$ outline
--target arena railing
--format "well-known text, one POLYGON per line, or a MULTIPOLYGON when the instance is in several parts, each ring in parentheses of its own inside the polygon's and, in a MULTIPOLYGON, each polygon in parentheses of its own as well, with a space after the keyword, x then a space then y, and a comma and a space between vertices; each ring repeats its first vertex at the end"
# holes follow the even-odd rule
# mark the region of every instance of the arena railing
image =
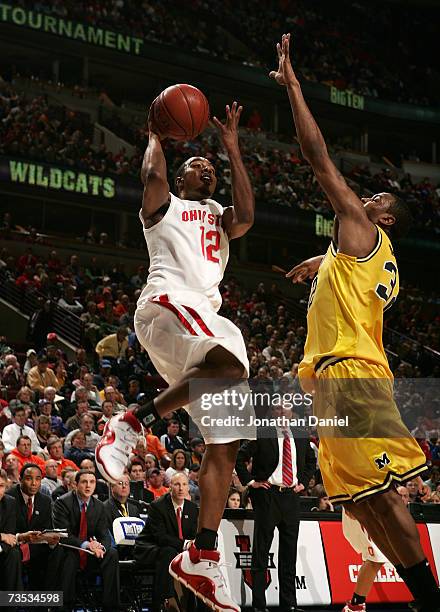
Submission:
POLYGON ((84 338, 84 324, 78 316, 71 313, 58 305, 57 301, 35 289, 22 289, 15 284, 15 279, 8 278, 4 271, 0 271, 0 298, 4 299, 7 303, 18 309, 22 313, 30 317, 36 312, 44 307, 45 302, 50 301, 50 311, 52 315, 52 326, 51 330, 75 347, 82 346, 84 338))

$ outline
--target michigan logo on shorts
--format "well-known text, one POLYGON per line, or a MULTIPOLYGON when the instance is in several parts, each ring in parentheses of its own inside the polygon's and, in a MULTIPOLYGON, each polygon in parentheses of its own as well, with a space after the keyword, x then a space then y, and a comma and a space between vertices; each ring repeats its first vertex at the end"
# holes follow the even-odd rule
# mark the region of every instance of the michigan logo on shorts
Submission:
POLYGON ((391 462, 386 452, 384 452, 381 457, 378 457, 373 460, 376 464, 379 470, 383 469, 383 468, 391 463, 391 462))

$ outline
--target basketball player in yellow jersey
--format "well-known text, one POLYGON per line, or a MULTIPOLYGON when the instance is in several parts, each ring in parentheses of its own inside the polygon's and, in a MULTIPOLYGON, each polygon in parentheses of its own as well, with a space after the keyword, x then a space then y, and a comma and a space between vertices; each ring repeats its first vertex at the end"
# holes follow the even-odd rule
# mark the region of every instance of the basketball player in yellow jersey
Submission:
POLYGON ((349 418, 348 431, 338 428, 334 430, 334 436, 320 437, 319 463, 326 489, 333 500, 341 502, 367 530, 370 536, 389 560, 393 563, 417 601, 420 612, 440 611, 440 592, 422 549, 416 526, 396 490, 394 482, 402 482, 418 475, 426 469, 424 455, 404 425, 393 399, 392 378, 382 343, 383 310, 391 305, 398 293, 398 272, 390 237, 401 237, 410 226, 411 216, 405 203, 392 194, 383 193, 361 200, 349 187, 330 159, 324 139, 305 101, 289 57, 290 34, 286 34, 277 46, 279 67, 269 75, 279 84, 286 87, 303 156, 310 164, 336 215, 334 243, 330 246, 322 261, 310 295, 308 318, 308 333, 299 375, 304 388, 313 383, 315 388, 314 411, 320 416, 336 415, 349 418))

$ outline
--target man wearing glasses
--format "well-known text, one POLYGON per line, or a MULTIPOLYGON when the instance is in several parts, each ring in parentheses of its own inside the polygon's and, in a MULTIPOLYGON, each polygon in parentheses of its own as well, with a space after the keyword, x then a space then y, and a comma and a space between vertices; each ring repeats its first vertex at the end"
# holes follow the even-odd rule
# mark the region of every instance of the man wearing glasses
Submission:
MULTIPOLYGON (((140 507, 129 499, 130 491, 130 480, 128 474, 124 474, 119 481, 110 485, 110 498, 104 502, 105 509, 108 517, 110 533, 114 538, 113 527, 113 523, 116 518, 125 517, 140 517, 140 507)), ((119 545, 117 547, 120 560, 126 560, 132 558, 133 546, 119 545)))

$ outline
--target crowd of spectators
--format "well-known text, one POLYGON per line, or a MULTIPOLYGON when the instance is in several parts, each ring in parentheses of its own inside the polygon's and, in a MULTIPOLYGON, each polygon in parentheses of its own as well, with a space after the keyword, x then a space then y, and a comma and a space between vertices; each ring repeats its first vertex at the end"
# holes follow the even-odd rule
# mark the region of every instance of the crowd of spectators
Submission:
MULTIPOLYGON (((121 264, 105 271, 95 260, 81 262, 78 255, 73 255, 64 263, 53 250, 45 261, 37 257, 30 246, 17 260, 4 249, 0 258, 2 282, 15 284, 25 292, 44 292, 46 300, 30 321, 28 345, 17 352, 2 337, 0 348, 1 363, 0 378, 3 394, 0 427, 3 431, 3 450, 23 462, 30 451, 42 452, 42 458, 60 460, 63 467, 80 466, 84 460, 93 460, 93 450, 107 420, 114 414, 142 400, 164 386, 147 354, 135 338, 133 320, 136 302, 148 272, 143 266, 130 276, 121 264), (66 357, 54 332, 50 304, 49 298, 70 314, 80 317, 84 324, 84 347, 77 350, 74 360, 66 357), (22 432, 30 438, 17 445, 14 435, 22 432)), ((306 331, 304 316, 290 308, 290 303, 275 283, 268 287, 262 282, 252 291, 247 290, 232 276, 222 286, 223 305, 221 312, 239 327, 247 344, 250 367, 251 386, 259 390, 267 387, 281 394, 296 385, 298 364, 301 360, 306 331)), ((204 452, 204 445, 190 425, 184 411, 178 411, 144 434, 133 452, 133 480, 142 480, 154 495, 160 495, 175 470, 190 474, 190 488, 196 497, 197 466, 204 452)), ((400 392, 399 403, 406 422, 418 440, 430 462, 440 464, 440 407, 435 384, 428 398, 424 398, 421 387, 408 385, 400 392)), ((416 289, 411 287, 402 293, 405 304, 396 316, 396 321, 411 315, 414 330, 406 328, 406 333, 424 333, 424 342, 435 341, 438 321, 428 324, 425 332, 423 308, 416 289), (413 301, 417 309, 407 309, 408 300, 413 301)), ((425 371, 415 355, 413 361, 392 358, 392 366, 398 376, 417 379, 427 375, 435 378, 435 370, 425 371)), ((308 489, 308 495, 319 497, 313 487, 320 484, 319 472, 308 489)), ((231 484, 242 494, 243 489, 237 479, 231 484)), ((9 469, 16 473, 17 466, 12 459, 9 469)), ((391 355, 396 355, 396 346, 390 345, 391 355)), ((315 451, 320 441, 313 437, 315 451)))
POLYGON ((438 234, 440 230, 440 184, 434 185, 427 176, 419 181, 414 181, 408 173, 399 178, 395 169, 385 168, 373 174, 367 165, 355 166, 346 176, 357 183, 362 191, 367 190, 372 193, 376 193, 384 191, 390 191, 397 194, 409 204, 413 213, 415 225, 420 228, 424 228, 431 232, 438 234))
MULTIPOLYGON (((138 181, 143 152, 147 144, 147 137, 144 127, 131 129, 132 142, 136 145, 135 155, 128 155, 124 147, 116 154, 106 150, 105 145, 95 148, 92 144, 93 125, 87 115, 61 106, 49 105, 43 95, 29 100, 7 87, 0 98, 0 154, 15 156, 74 167, 89 172, 112 174, 138 181)), ((322 213, 329 212, 330 206, 314 176, 310 166, 303 160, 297 148, 293 146, 289 149, 267 146, 264 139, 248 139, 244 137, 241 142, 243 158, 250 175, 256 199, 258 205, 292 208, 322 213)), ((355 189, 365 194, 389 190, 397 193, 408 202, 413 210, 416 226, 438 233, 440 212, 440 187, 434 185, 426 178, 419 182, 413 181, 409 175, 399 178, 394 171, 388 168, 373 174, 367 166, 355 166, 346 176, 355 189)), ((217 197, 226 201, 230 200, 231 176, 228 160, 214 131, 209 130, 191 142, 164 141, 164 149, 167 160, 171 186, 175 171, 187 157, 194 155, 204 155, 214 164, 218 178, 217 197)), ((88 237, 96 242, 105 243, 108 238, 103 232, 99 237, 88 237)))
POLYGON ((293 32, 295 64, 301 76, 309 80, 333 85, 366 95, 422 105, 435 104, 439 99, 439 77, 435 51, 436 32, 434 28, 438 18, 438 9, 425 7, 423 12, 413 7, 377 4, 377 11, 370 5, 343 0, 336 8, 323 0, 308 1, 271 0, 262 4, 252 0, 229 0, 219 3, 215 0, 193 0, 182 8, 171 0, 159 3, 131 0, 114 0, 104 3, 95 0, 50 2, 30 0, 21 0, 18 4, 43 12, 136 36, 147 40, 196 52, 234 62, 267 68, 275 63, 275 44, 286 30, 293 32), (423 32, 423 37, 414 37, 414 31, 423 32), (374 9, 374 21, 368 17, 374 9), (198 28, 192 27, 196 19, 198 28))
POLYGON ((140 164, 138 156, 129 158, 123 150, 114 155, 103 146, 96 148, 92 146, 93 126, 87 114, 71 110, 63 106, 49 104, 44 96, 29 98, 16 92, 8 86, 3 86, 0 98, 0 153, 48 163, 74 167, 88 172, 109 173, 120 175, 138 175, 140 164))
MULTIPOLYGON (((84 492, 82 478, 92 479, 91 494, 104 503, 106 532, 113 535, 111 505, 119 509, 115 516, 138 516, 149 512, 148 504, 173 491, 177 479, 185 483, 184 492, 196 506, 200 504, 199 473, 206 446, 186 413, 181 409, 167 415, 148 429, 142 430, 132 451, 127 469, 120 482, 110 486, 100 477, 95 464, 95 448, 109 419, 114 415, 138 406, 166 386, 133 333, 133 316, 136 300, 147 275, 143 266, 133 275, 127 274, 121 265, 105 271, 94 260, 82 266, 78 255, 73 255, 64 263, 53 250, 44 262, 29 249, 17 259, 3 251, 0 258, 1 282, 16 283, 20 276, 27 279, 18 285, 24 293, 43 289, 65 310, 65 316, 80 316, 85 324, 84 345, 68 356, 54 331, 50 308, 44 307, 31 318, 30 341, 20 345, 0 336, 0 476, 10 497, 26 491, 25 476, 29 470, 41 473, 40 493, 43 498, 53 500, 54 526, 60 525, 57 512, 71 497, 84 492)), ((275 283, 269 287, 262 282, 250 293, 232 276, 221 287, 223 302, 221 313, 234 321, 241 330, 247 346, 250 365, 250 386, 255 391, 273 391, 282 397, 298 389, 297 373, 306 333, 304 317, 289 309, 289 303, 275 283)), ((430 394, 424 395, 426 380, 419 387, 412 381, 399 392, 399 404, 404 419, 425 454, 430 468, 422 483, 416 479, 397 489, 406 504, 440 504, 440 404, 434 378, 430 394)), ((332 504, 323 486, 319 466, 302 495, 302 508, 318 512, 338 512, 341 508, 332 504)), ((248 489, 234 472, 225 509, 252 508, 248 489)), ((133 553, 120 545, 113 547, 106 541, 106 550, 122 559, 133 553)), ((318 456, 319 439, 316 431, 308 431, 313 452, 318 456)), ((10 535, 11 543, 25 541, 26 533, 19 528, 10 535)), ((410 288, 407 295, 417 295, 416 289, 410 288)), ((398 366, 415 367, 403 362, 398 366)), ((401 376, 412 375, 407 369, 401 376)), ((63 592, 70 586, 63 583, 63 592)), ((41 560, 40 569, 47 566, 41 560)))
MULTIPOLYGON (((95 256, 83 262, 78 254, 73 254, 64 262, 55 250, 49 251, 45 257, 37 255, 30 244, 21 256, 14 258, 5 246, 0 254, 0 271, 3 282, 12 284, 27 295, 37 295, 41 300, 40 306, 30 318, 28 336, 38 350, 45 345, 47 336, 53 325, 51 304, 57 304, 67 314, 78 316, 84 328, 84 345, 89 353, 95 353, 100 360, 109 354, 114 357, 116 339, 103 340, 107 335, 117 333, 118 328, 132 330, 136 303, 148 274, 147 266, 140 265, 134 273, 130 273, 122 263, 103 267, 95 256)), ((395 370, 402 367, 409 377, 431 376, 435 371, 433 364, 424 362, 421 349, 426 346, 434 352, 439 350, 438 309, 438 297, 434 292, 429 297, 416 287, 404 284, 397 304, 387 317, 385 338, 395 370), (399 351, 402 363, 393 357, 393 352, 404 345, 405 339, 409 342, 407 353, 399 351)), ((304 315, 292 315, 300 308, 299 313, 307 297, 307 287, 303 291, 303 295, 292 309, 275 283, 268 292, 263 285, 251 293, 233 285, 233 293, 229 291, 231 280, 224 288, 223 312, 237 323, 252 348, 257 338, 261 352, 269 343, 274 323, 266 318, 261 323, 260 302, 271 305, 276 300, 280 301, 276 335, 282 335, 279 344, 286 357, 294 363, 299 361, 300 354, 290 354, 292 347, 289 343, 284 344, 287 324, 297 321, 288 339, 295 337, 302 343, 305 334, 304 315)), ((130 368, 135 374, 148 363, 132 352, 134 339, 127 341, 122 336, 119 340, 121 357, 128 351, 130 368)), ((271 352, 269 348, 261 353, 267 362, 271 352)))

